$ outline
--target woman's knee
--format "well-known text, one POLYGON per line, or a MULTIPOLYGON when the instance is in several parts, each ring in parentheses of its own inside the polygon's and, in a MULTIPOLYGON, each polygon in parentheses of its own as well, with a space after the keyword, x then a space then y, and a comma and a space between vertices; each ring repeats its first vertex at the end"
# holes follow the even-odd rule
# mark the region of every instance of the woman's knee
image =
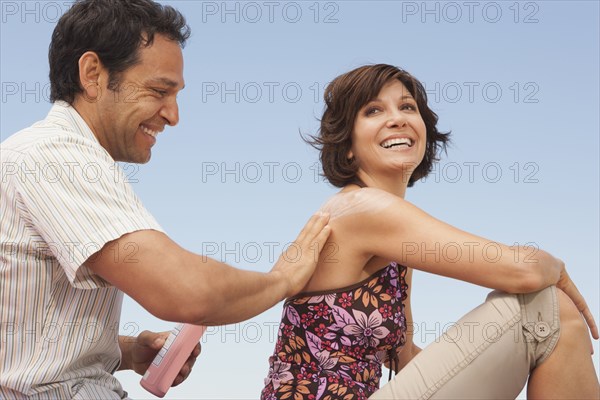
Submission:
POLYGON ((564 322, 573 321, 580 321, 584 323, 579 311, 571 299, 562 290, 557 288, 556 290, 558 298, 559 306, 559 313, 561 322, 566 321, 564 322))
POLYGON ((581 314, 571 299, 561 290, 557 288, 557 292, 559 307, 559 313, 561 329, 561 339, 568 340, 580 341, 585 337, 585 341, 590 341, 586 323, 581 314))

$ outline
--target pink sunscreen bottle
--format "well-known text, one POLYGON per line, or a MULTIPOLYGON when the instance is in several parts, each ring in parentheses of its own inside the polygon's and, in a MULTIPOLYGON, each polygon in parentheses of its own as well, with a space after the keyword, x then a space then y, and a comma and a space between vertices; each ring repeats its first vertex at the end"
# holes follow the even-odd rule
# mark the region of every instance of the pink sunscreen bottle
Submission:
POLYGON ((162 398, 167 393, 185 362, 189 357, 194 348, 205 331, 207 327, 188 324, 178 324, 172 331, 161 349, 147 370, 140 382, 141 386, 154 395, 162 398))

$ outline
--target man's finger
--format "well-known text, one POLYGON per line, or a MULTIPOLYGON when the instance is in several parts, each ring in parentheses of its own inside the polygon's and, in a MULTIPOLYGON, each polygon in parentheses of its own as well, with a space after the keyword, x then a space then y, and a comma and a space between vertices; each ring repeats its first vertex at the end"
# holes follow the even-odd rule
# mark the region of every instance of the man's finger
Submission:
POLYGON ((138 345, 150 347, 156 349, 160 349, 164 344, 170 332, 159 332, 143 331, 137 338, 137 343, 138 345))
POLYGON ((145 330, 140 333, 137 338, 137 343, 138 345, 147 346, 152 346, 152 344, 159 336, 154 332, 149 331, 145 330))
POLYGON ((176 386, 185 381, 191 372, 191 368, 186 365, 184 365, 172 384, 172 386, 176 386))
POLYGON ((192 353, 192 356, 197 357, 199 356, 201 352, 201 348, 200 344, 197 344, 192 353))
POLYGON ((324 226, 316 238, 316 242, 317 242, 319 246, 319 250, 321 250, 328 238, 331 233, 331 227, 329 226, 324 226))
POLYGON ((297 241, 302 242, 308 238, 309 240, 317 235, 329 221, 329 214, 317 212, 318 213, 313 214, 298 236, 297 241))

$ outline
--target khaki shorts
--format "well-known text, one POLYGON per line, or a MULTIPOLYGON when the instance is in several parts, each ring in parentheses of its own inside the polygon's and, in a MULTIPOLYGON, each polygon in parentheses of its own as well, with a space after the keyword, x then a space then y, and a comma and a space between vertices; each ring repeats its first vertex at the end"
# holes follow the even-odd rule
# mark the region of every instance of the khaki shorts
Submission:
POLYGON ((484 303, 467 314, 443 334, 441 339, 426 347, 387 384, 369 398, 375 400, 412 399, 515 399, 523 388, 531 371, 551 354, 555 347, 560 333, 559 309, 556 288, 552 286, 541 291, 527 294, 509 294, 497 291, 491 292, 484 303))

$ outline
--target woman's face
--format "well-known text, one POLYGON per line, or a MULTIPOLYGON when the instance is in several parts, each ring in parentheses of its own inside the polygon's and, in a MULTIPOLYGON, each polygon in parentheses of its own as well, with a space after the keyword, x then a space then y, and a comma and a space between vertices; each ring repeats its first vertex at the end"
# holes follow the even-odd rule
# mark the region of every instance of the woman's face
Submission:
POLYGON ((354 129, 352 135, 352 146, 348 158, 354 157, 358 164, 358 176, 366 174, 373 179, 392 177, 403 177, 407 185, 411 174, 423 159, 426 147, 426 128, 415 101, 410 92, 398 79, 388 83, 382 88, 377 97, 369 102, 359 110, 354 123, 354 129))

